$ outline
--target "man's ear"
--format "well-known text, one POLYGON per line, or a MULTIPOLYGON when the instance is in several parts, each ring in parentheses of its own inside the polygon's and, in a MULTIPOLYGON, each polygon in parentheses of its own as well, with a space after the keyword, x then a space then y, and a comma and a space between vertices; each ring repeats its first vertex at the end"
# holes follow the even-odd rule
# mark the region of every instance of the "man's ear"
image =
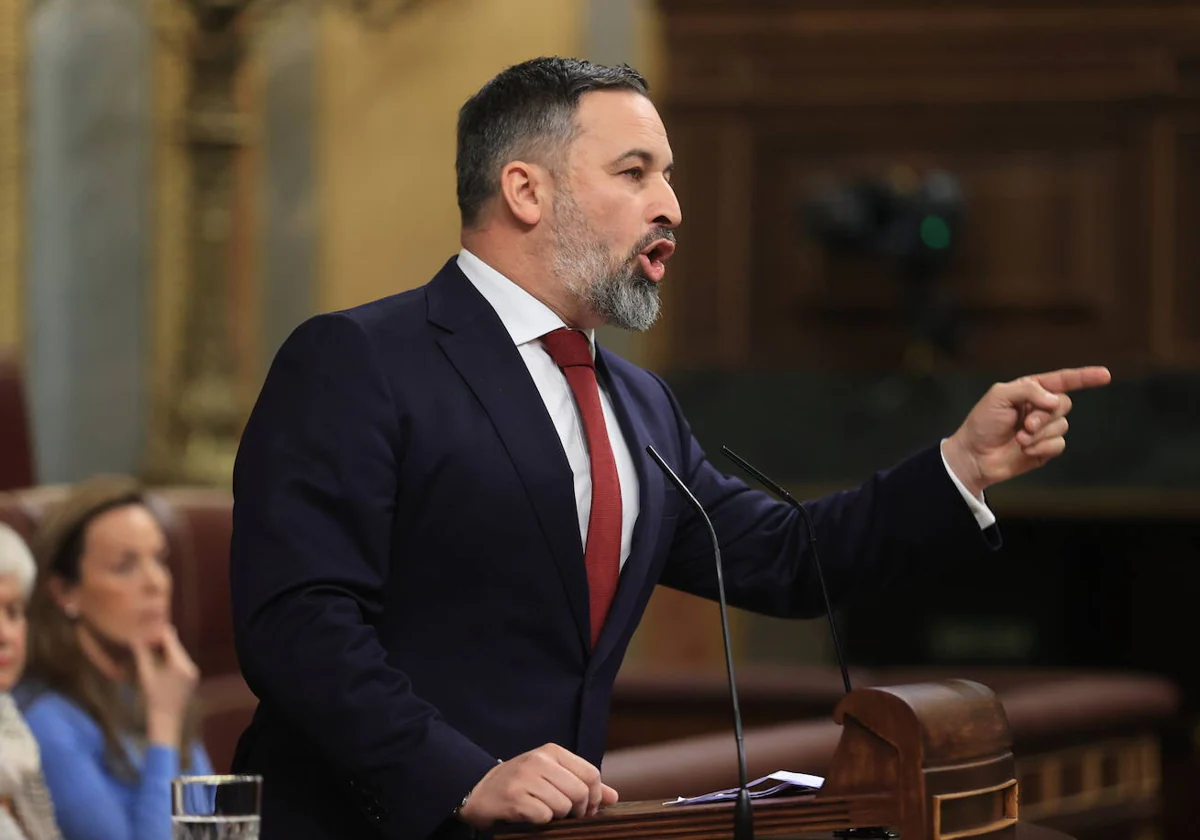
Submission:
POLYGON ((515 159, 504 166, 500 175, 500 193, 502 199, 514 217, 524 225, 533 226, 540 221, 550 202, 550 181, 548 172, 540 166, 515 159))

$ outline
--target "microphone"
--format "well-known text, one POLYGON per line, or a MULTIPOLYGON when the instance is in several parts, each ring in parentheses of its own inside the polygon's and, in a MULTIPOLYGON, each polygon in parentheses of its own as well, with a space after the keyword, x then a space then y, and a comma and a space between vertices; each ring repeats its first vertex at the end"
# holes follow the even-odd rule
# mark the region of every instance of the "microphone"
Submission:
POLYGON ((722 446, 723 453, 775 494, 779 498, 794 507, 801 515, 807 529, 812 556, 826 610, 836 657, 840 668, 846 694, 852 691, 846 663, 839 640, 832 604, 827 589, 817 550, 817 541, 814 528, 808 510, 785 489, 731 450, 726 446, 722 446))
MULTIPOLYGON (((731 450, 726 446, 722 446, 722 452, 781 499, 796 509, 802 516, 808 533, 810 546, 827 615, 836 656, 841 672, 846 693, 850 694, 851 686, 845 659, 839 640, 831 601, 829 597, 817 550, 817 540, 811 518, 806 508, 785 489, 731 450)), ((834 830, 833 835, 840 840, 894 840, 900 836, 882 825, 834 830)))
POLYGON ((683 482, 666 463, 652 445, 646 445, 646 451, 707 526, 712 542, 715 562, 719 605, 736 743, 739 780, 739 789, 734 811, 734 840, 754 840, 753 817, 747 779, 746 759, 741 718, 735 678, 719 542, 710 518, 700 503, 683 482))

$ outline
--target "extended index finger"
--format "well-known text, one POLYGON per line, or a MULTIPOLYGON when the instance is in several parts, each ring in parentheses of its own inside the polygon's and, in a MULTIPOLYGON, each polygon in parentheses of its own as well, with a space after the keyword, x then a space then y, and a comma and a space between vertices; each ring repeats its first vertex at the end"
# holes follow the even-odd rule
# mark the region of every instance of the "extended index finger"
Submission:
POLYGON ((1044 388, 1053 393, 1061 393, 1107 385, 1111 380, 1111 374, 1107 367, 1100 366, 1090 366, 1086 367, 1063 369, 1037 374, 1032 377, 1044 388))
POLYGON ((168 625, 164 628, 163 641, 164 652, 169 660, 176 664, 191 665, 192 661, 178 636, 177 629, 172 625, 168 625))

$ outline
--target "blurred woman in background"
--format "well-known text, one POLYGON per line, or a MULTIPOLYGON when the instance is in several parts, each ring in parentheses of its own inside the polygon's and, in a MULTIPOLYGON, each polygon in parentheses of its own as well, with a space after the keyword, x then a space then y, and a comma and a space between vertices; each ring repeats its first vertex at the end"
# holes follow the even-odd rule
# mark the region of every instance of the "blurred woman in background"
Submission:
POLYGON ((9 527, 0 522, 0 840, 57 840, 60 836, 54 821, 53 806, 43 778, 38 745, 22 717, 10 692, 20 678, 26 661, 26 607, 34 583, 36 571, 34 559, 21 537, 9 527))
POLYGON ((167 537, 132 479, 102 477, 79 484, 49 516, 32 540, 40 574, 30 605, 30 662, 20 698, 29 725, 40 744, 44 771, 65 840, 169 840, 172 834, 170 781, 180 773, 211 774, 210 761, 196 738, 193 698, 199 672, 181 644, 171 621, 172 576, 168 566, 167 537))

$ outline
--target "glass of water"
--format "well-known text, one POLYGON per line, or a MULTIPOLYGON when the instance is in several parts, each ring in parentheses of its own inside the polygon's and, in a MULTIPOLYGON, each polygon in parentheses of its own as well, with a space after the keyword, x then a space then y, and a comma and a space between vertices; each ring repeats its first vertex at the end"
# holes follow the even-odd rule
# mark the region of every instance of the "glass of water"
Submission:
POLYGON ((179 777, 172 781, 172 812, 173 840, 259 840, 262 777, 249 775, 201 775, 179 777))

